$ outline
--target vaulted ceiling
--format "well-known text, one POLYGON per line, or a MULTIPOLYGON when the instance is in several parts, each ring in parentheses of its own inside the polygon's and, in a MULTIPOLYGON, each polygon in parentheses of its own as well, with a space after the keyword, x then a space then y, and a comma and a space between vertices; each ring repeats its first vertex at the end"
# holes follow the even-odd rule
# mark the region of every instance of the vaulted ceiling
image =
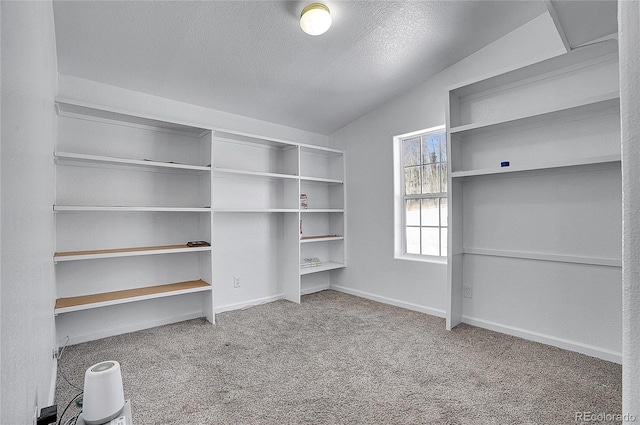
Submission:
MULTIPOLYGON (((311 1, 69 1, 54 0, 54 11, 59 73, 324 134, 329 134, 545 12, 548 6, 544 1, 325 1, 333 16, 333 25, 325 35, 313 37, 303 33, 299 26, 300 11, 311 1)), ((570 43, 574 46, 616 32, 616 1, 573 1, 551 1, 570 43)))

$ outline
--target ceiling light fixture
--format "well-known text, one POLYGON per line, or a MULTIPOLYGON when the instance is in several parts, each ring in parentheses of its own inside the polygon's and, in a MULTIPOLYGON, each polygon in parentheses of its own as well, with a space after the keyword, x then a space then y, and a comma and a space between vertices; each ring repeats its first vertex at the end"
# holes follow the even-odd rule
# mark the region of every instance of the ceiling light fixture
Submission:
POLYGON ((328 30, 332 23, 332 19, 330 13, 329 8, 323 4, 318 3, 314 3, 305 7, 302 11, 300 19, 300 25, 303 31, 308 34, 314 36, 323 34, 328 30))

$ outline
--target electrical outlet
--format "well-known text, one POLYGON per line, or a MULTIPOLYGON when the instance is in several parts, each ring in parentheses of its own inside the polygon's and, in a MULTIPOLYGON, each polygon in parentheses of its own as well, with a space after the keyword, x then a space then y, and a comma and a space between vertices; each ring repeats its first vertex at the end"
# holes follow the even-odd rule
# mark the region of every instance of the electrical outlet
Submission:
POLYGON ((241 286, 240 281, 240 277, 236 276, 233 279, 233 287, 235 288, 239 288, 241 286))
POLYGON ((463 297, 465 298, 472 299, 472 287, 470 286, 465 286, 467 285, 463 286, 463 297))
POLYGON ((59 355, 59 350, 56 348, 55 347, 52 351, 52 354, 54 359, 58 359, 59 355))

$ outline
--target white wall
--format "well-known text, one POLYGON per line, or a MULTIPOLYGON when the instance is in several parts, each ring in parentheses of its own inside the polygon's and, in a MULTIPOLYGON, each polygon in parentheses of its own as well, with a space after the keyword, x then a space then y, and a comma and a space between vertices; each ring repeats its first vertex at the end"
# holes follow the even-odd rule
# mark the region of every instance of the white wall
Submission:
POLYGON ((640 256, 640 178, 640 114, 640 56, 637 49, 640 44, 640 2, 618 1, 618 12, 620 64, 621 105, 622 160, 623 176, 623 364, 623 401, 622 412, 634 414, 637 421, 640 416, 640 264, 637 260, 640 256))
POLYGON ((331 146, 346 151, 347 165, 347 221, 348 233, 347 256, 349 263, 334 287, 337 289, 444 317, 446 307, 446 263, 428 263, 394 259, 394 203, 392 136, 445 124, 446 89, 455 84, 527 65, 566 52, 548 12, 532 21, 429 79, 408 93, 382 106, 331 135, 331 146))
POLYGON ((52 208, 54 191, 54 166, 52 158, 56 119, 53 103, 56 90, 56 56, 52 2, 3 2, 1 4, 2 93, 1 130, 1 266, 1 367, 1 422, 8 424, 32 424, 35 406, 44 407, 52 402, 55 366, 52 354, 55 343, 53 308, 55 301, 54 273, 52 258, 54 247, 54 229, 52 208))

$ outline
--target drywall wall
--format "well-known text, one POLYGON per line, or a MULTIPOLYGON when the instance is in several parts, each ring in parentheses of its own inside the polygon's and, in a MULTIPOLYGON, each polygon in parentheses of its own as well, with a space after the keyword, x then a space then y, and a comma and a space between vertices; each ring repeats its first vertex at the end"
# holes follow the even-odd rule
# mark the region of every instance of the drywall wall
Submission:
POLYGON ((623 397, 622 414, 634 414, 635 420, 631 421, 631 416, 627 416, 629 423, 640 420, 640 265, 640 228, 637 224, 640 220, 640 142, 640 77, 640 57, 637 52, 640 41, 640 2, 619 1, 618 7, 621 101, 622 168, 623 190, 623 397))
MULTIPOLYGON (((446 265, 441 263, 425 263, 394 259, 394 200, 392 150, 392 136, 444 124, 447 89, 563 53, 565 49, 549 15, 545 14, 428 80, 411 92, 388 103, 331 135, 332 146, 346 150, 348 179, 347 190, 347 202, 349 238, 348 249, 349 266, 342 274, 334 288, 428 312, 442 315, 446 308, 446 265), (376 191, 376 197, 369 196, 372 190, 376 191)), ((620 291, 606 292, 603 287, 590 291, 591 286, 572 281, 572 285, 557 285, 552 294, 547 295, 550 306, 556 304, 551 321, 529 317, 525 323, 511 320, 514 316, 497 318, 480 313, 479 302, 473 316, 475 324, 618 361, 620 357, 620 291), (583 291, 577 298, 581 301, 602 301, 609 320, 591 320, 597 325, 594 330, 587 326, 575 326, 576 321, 562 320, 565 316, 576 318, 585 316, 584 308, 578 303, 557 304, 556 299, 572 300, 576 291, 583 291), (606 298, 599 297, 604 291, 606 298)), ((603 271, 598 278, 619 288, 620 268, 603 271)), ((484 306, 485 311, 495 310, 496 304, 490 301, 484 306)), ((527 293, 512 294, 515 300, 526 299, 527 293)), ((544 294, 538 302, 545 303, 544 294)), ((613 66, 611 72, 617 72, 613 66)))
POLYGON ((54 190, 54 170, 51 155, 54 145, 56 117, 53 102, 56 90, 57 71, 52 3, 45 2, 1 2, 2 96, 1 124, 2 138, 1 171, 1 298, 2 306, 1 341, 2 378, 1 415, 3 424, 31 424, 36 406, 44 407, 52 402, 55 365, 52 354, 55 343, 53 308, 55 301, 54 273, 52 258, 54 247, 54 227, 52 209, 54 190))
POLYGON ((195 125, 212 126, 220 130, 230 130, 237 131, 301 143, 321 145, 328 145, 329 137, 281 125, 202 107, 96 82, 67 75, 58 75, 59 98, 73 100, 104 107, 109 107, 125 112, 144 114, 160 119, 173 120, 195 125))
POLYGON ((532 21, 431 78, 410 92, 382 106, 331 135, 331 146, 346 151, 347 188, 348 266, 339 276, 334 288, 355 294, 444 317, 446 306, 446 262, 429 263, 394 259, 394 191, 392 138, 397 135, 445 124, 446 89, 452 85, 502 72, 542 60, 566 52, 549 14, 545 13, 532 21))

